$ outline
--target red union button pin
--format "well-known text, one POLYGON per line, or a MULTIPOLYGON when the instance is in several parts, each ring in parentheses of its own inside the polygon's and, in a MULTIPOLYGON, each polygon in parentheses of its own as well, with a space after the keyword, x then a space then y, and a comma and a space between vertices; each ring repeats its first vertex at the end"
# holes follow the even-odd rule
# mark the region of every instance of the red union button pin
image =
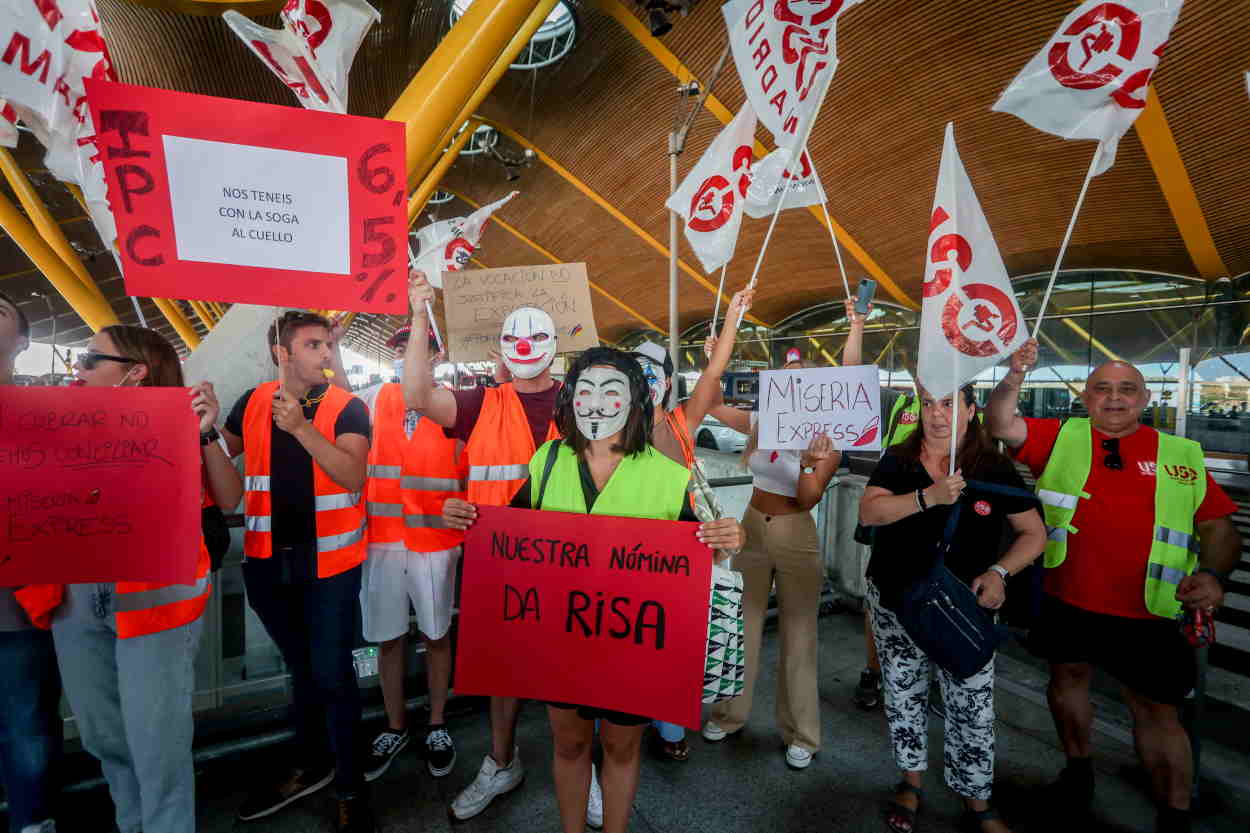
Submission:
POLYGON ((977 500, 974 505, 974 509, 980 516, 988 516, 991 511, 991 506, 986 500, 977 500))

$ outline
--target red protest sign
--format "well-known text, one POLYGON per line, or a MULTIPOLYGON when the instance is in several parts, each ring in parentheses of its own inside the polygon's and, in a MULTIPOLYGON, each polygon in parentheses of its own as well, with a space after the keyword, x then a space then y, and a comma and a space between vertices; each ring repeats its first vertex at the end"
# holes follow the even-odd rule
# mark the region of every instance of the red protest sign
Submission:
POLYGON ((585 705, 665 720, 692 728, 699 727, 707 635, 712 553, 695 539, 697 524, 478 506, 478 518, 465 540, 455 685, 457 692, 528 698, 585 705))
POLYGON ((396 122, 85 79, 96 134, 95 145, 104 165, 110 206, 115 216, 127 293, 137 295, 393 313, 406 312, 407 207, 404 126, 396 122))
POLYGON ((0 386, 0 586, 42 583, 137 581, 193 583, 201 536, 201 468, 197 424, 186 388, 57 388, 0 386))

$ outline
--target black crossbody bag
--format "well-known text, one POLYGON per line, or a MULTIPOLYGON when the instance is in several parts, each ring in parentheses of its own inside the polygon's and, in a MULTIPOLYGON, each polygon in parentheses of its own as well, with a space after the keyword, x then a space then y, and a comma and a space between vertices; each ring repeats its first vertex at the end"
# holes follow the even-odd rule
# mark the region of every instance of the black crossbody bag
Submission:
MULTIPOLYGON (((945 561, 952 548, 962 506, 961 500, 951 507, 942 537, 937 546, 933 565, 925 575, 913 582, 904 590, 900 622, 913 641, 923 650, 930 660, 959 679, 967 679, 982 669, 990 660, 999 646, 1010 636, 1010 630, 997 623, 994 613, 982 607, 970 587, 946 568, 945 561)), ((1036 499, 1032 492, 1012 487, 969 479, 967 486, 969 490, 1036 499)))

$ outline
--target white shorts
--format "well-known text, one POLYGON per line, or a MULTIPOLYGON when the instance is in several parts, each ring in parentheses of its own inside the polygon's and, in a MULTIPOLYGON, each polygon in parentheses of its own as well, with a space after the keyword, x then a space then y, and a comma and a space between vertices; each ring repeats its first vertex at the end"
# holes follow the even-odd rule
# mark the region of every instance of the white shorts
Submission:
POLYGON ((456 565, 461 553, 459 545, 451 550, 423 553, 417 553, 392 545, 370 545, 364 565, 360 597, 364 638, 371 642, 384 642, 406 635, 409 629, 409 605, 415 611, 418 628, 426 638, 436 640, 446 635, 450 626, 455 593, 456 565))

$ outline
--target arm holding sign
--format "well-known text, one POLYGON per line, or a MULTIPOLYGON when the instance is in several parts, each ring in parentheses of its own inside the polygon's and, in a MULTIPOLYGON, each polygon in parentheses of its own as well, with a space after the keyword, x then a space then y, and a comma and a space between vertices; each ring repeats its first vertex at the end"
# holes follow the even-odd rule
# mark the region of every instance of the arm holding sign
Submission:
POLYGON ((726 312, 720 338, 715 341, 708 362, 690 398, 685 404, 687 427, 692 435, 696 434, 705 417, 718 402, 723 402, 722 377, 732 357, 736 334, 735 324, 740 314, 750 309, 754 293, 754 289, 744 289, 734 294, 726 312))
POLYGON ((843 365, 848 367, 863 364, 862 351, 864 328, 867 319, 873 310, 872 303, 868 305, 867 312, 860 314, 855 309, 855 301, 847 297, 844 301, 846 318, 851 326, 843 352, 843 365))
MULTIPOLYGON (((274 394, 273 415, 275 428, 283 430, 293 435, 308 452, 318 466, 338 485, 350 491, 362 491, 366 483, 367 463, 369 448, 369 438, 360 434, 350 433, 339 435, 333 443, 320 433, 305 416, 300 402, 284 385, 274 394)), ((287 370, 287 354, 285 349, 279 344, 280 370, 285 380, 287 370)))
POLYGON ((833 448, 832 440, 824 433, 814 434, 807 450, 802 453, 800 460, 800 469, 795 498, 800 511, 808 511, 819 503, 840 463, 842 454, 833 448))
POLYGON ((242 479, 218 441, 211 436, 216 432, 216 423, 220 413, 220 407, 211 383, 205 382, 190 388, 192 408, 200 418, 199 426, 201 437, 201 456, 208 490, 216 505, 227 511, 237 507, 242 497, 243 489, 242 479))
POLYGON ((1016 412, 1020 390, 1027 373, 1038 361, 1038 346, 1036 340, 1030 338, 1011 356, 1011 369, 991 392, 987 410, 987 427, 994 438, 1002 440, 1010 448, 1018 448, 1024 444, 1028 435, 1027 422, 1016 412))
MULTIPOLYGON (((402 382, 405 403, 407 408, 419 411, 426 417, 445 428, 455 427, 458 408, 455 397, 450 390, 435 386, 430 361, 428 338, 419 336, 409 338, 405 352, 402 382)), ((429 283, 423 272, 415 270, 409 273, 409 298, 411 309, 411 333, 426 334, 430 325, 427 304, 432 303, 435 297, 434 289, 429 283)))

